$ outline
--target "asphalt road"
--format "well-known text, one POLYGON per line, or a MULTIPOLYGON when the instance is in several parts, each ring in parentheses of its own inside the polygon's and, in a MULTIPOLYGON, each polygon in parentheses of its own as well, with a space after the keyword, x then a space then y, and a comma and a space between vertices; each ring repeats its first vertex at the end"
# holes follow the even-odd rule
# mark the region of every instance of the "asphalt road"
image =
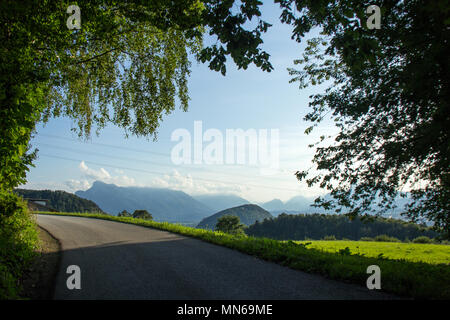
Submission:
POLYGON ((56 281, 54 299, 162 299, 166 300, 217 299, 271 300, 286 299, 390 299, 394 297, 375 290, 368 290, 364 285, 358 286, 334 281, 318 276, 294 270, 272 263, 223 247, 171 233, 133 225, 97 219, 63 216, 38 215, 37 222, 61 242, 62 250, 60 269, 56 281), (65 273, 70 265, 80 266, 80 276, 81 289, 68 289, 66 283, 71 274, 65 273))

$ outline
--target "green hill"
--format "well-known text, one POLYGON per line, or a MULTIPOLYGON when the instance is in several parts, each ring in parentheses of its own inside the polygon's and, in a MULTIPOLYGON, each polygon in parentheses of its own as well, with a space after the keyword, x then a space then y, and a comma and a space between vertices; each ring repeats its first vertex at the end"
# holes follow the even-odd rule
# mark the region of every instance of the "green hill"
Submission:
POLYGON ((264 221, 264 219, 269 219, 273 217, 269 212, 258 206, 253 204, 246 204, 221 211, 213 215, 203 219, 197 226, 199 228, 210 229, 214 229, 219 218, 225 215, 231 215, 240 217, 240 222, 248 226, 253 224, 257 221, 264 221))
POLYGON ((63 212, 82 212, 101 213, 105 213, 93 201, 81 198, 71 193, 63 191, 41 190, 15 189, 14 192, 19 195, 25 199, 44 199, 48 201, 48 206, 58 211, 63 212))

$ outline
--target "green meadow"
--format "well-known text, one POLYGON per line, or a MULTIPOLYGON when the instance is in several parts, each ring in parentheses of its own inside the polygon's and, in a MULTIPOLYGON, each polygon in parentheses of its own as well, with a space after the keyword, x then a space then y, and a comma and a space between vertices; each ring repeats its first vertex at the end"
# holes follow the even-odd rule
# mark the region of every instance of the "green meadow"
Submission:
POLYGON ((303 244, 310 248, 332 253, 337 253, 342 252, 348 248, 350 254, 355 254, 367 257, 382 258, 396 260, 404 260, 414 262, 422 262, 430 264, 445 264, 450 265, 450 245, 438 244, 405 243, 397 242, 359 241, 351 241, 339 240, 333 241, 320 240, 316 241, 299 241, 298 243, 303 244))

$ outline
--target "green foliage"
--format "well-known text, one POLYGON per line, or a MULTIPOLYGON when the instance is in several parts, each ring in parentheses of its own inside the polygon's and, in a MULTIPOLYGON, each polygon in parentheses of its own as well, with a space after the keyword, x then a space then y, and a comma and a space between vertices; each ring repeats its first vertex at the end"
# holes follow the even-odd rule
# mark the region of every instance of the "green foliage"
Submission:
POLYGON ((339 249, 338 253, 341 255, 343 255, 347 256, 351 255, 351 251, 349 247, 345 247, 344 249, 339 249))
POLYGON ((333 235, 328 235, 324 237, 323 236, 323 240, 336 240, 336 237, 333 235))
POLYGON ((246 231, 247 235, 262 237, 266 237, 281 240, 323 239, 325 236, 332 235, 338 239, 342 239, 347 238, 353 240, 359 240, 360 238, 367 237, 373 238, 384 234, 390 237, 395 237, 402 240, 407 238, 411 239, 420 236, 425 235, 431 237, 437 236, 437 233, 429 228, 425 228, 419 225, 398 220, 377 217, 371 220, 363 219, 363 217, 356 217, 352 219, 344 215, 306 214, 291 215, 285 214, 281 214, 277 218, 264 220, 262 223, 251 225, 246 231))
MULTIPOLYGON (((189 98, 187 80, 190 73, 190 54, 202 61, 211 61, 210 68, 225 73, 225 57, 230 54, 239 67, 245 68, 251 63, 270 71, 270 65, 267 61, 268 55, 260 51, 260 32, 264 32, 268 25, 261 22, 253 32, 242 28, 246 21, 259 14, 257 1, 248 1, 241 6, 242 14, 235 16, 225 8, 228 4, 221 4, 214 1, 185 0, 165 1, 130 1, 108 2, 97 0, 83 0, 75 2, 81 8, 81 30, 69 30, 66 26, 68 1, 28 0, 23 1, 5 0, 0 3, 0 192, 9 192, 26 181, 26 174, 36 156, 29 143, 37 122, 46 122, 52 117, 66 116, 76 123, 75 129, 80 137, 88 138, 95 127, 97 133, 108 124, 113 124, 124 129, 126 136, 130 134, 156 138, 157 129, 162 118, 174 110, 177 102, 182 110, 187 110, 189 98), (221 46, 218 51, 202 47, 202 34, 207 26, 219 37, 218 42, 225 45, 226 49, 221 46)), ((14 225, 29 223, 19 207, 18 212, 8 211, 14 221, 10 221, 1 232, 13 235, 17 233, 14 225)), ((10 283, 12 278, 6 274, 10 267, 16 270, 12 276, 17 276, 19 268, 12 264, 8 267, 1 261, 2 282, 10 283)), ((14 251, 4 250, 2 258, 14 260, 14 251)), ((20 240, 26 248, 26 237, 20 240)))
POLYGON ((121 211, 123 212, 118 213, 118 217, 132 217, 132 215, 126 210, 121 211))
POLYGON ((45 122, 51 117, 66 116, 76 121, 79 135, 89 136, 94 123, 99 131, 110 122, 133 134, 149 136, 154 135, 163 114, 170 113, 175 107, 175 99, 179 100, 182 109, 186 110, 188 101, 187 88, 187 78, 189 74, 188 55, 191 51, 195 55, 201 48, 201 4, 198 0, 148 3, 144 5, 140 1, 106 4, 102 1, 78 1, 82 14, 82 30, 69 30, 66 26, 68 3, 51 1, 4 1, 0 2, 0 137, 0 186, 7 191, 25 182, 25 174, 36 155, 29 150, 28 142, 37 122, 41 120, 45 122))
POLYGON ((293 37, 298 41, 314 27, 320 26, 323 32, 318 38, 308 41, 303 57, 294 62, 302 66, 299 70, 291 69, 292 81, 298 82, 301 88, 311 85, 328 84, 324 93, 312 95, 311 110, 304 119, 313 123, 313 127, 330 115, 341 130, 328 147, 317 147, 313 162, 315 163, 308 178, 308 171, 296 172, 299 180, 306 179, 308 185, 317 185, 330 191, 335 200, 319 199, 317 204, 325 208, 346 207, 350 216, 372 213, 374 200, 386 211, 392 207, 394 198, 404 186, 412 186, 414 203, 406 209, 406 214, 414 222, 426 217, 446 237, 450 237, 450 177, 449 166, 450 90, 448 48, 450 37, 448 30, 449 0, 387 1, 379 2, 381 13, 381 29, 367 29, 366 24, 369 15, 364 12, 369 5, 378 4, 371 1, 335 0, 321 1, 277 1, 283 10, 282 21, 294 27, 293 37))
POLYGON ((378 236, 374 237, 374 241, 385 242, 401 242, 400 240, 394 237, 389 236, 384 234, 380 235, 376 235, 378 236))
POLYGON ((258 67, 265 71, 271 71, 273 68, 269 61, 269 54, 260 48, 263 42, 261 35, 266 32, 271 25, 260 18, 261 14, 259 7, 262 3, 260 0, 248 0, 240 2, 238 7, 235 0, 227 1, 203 0, 205 9, 202 13, 202 18, 208 29, 210 35, 216 35, 218 41, 214 44, 202 50, 199 56, 199 61, 204 62, 210 61, 209 66, 210 70, 220 71, 224 76, 226 72, 226 56, 231 56, 233 60, 239 68, 247 69, 250 64, 254 64, 258 67), (246 23, 255 18, 258 20, 256 27, 252 30, 248 30, 243 27, 246 23))
POLYGON ((89 137, 94 126, 97 133, 109 123, 124 129, 126 134, 156 138, 157 128, 164 115, 173 112, 177 100, 182 110, 187 110, 189 97, 187 83, 190 72, 189 54, 203 62, 209 61, 209 68, 226 73, 226 58, 230 55, 238 67, 246 69, 251 63, 268 72, 273 68, 268 61, 269 55, 261 49, 262 41, 261 36, 270 25, 260 19, 260 2, 256 0, 246 1, 240 5, 238 11, 231 10, 235 1, 220 2, 207 0, 143 1, 110 2, 86 0, 76 2, 81 11, 81 30, 70 30, 66 27, 68 2, 42 1, 38 3, 32 0, 20 1, 7 0, 0 3, 0 107, 0 124, 2 140, 0 144, 0 185, 9 190, 25 182, 25 174, 35 157, 35 153, 27 153, 29 140, 37 121, 46 121, 52 117, 67 116, 76 122, 75 130, 80 136, 89 137), (205 29, 217 37, 216 43, 208 47, 203 47, 202 39, 205 29), (259 20, 257 26, 249 31, 247 22, 257 16, 259 20))
POLYGON ((243 26, 254 17, 260 17, 259 1, 255 0, 243 2, 236 14, 229 10, 234 2, 201 1, 197 0, 104 2, 99 0, 84 0, 76 2, 81 11, 82 21, 81 30, 70 30, 66 27, 68 2, 42 1, 38 3, 32 0, 20 1, 7 0, 0 2, 0 137, 0 186, 7 191, 25 182, 25 174, 37 154, 28 151, 30 137, 38 121, 46 122, 51 117, 65 116, 74 120, 78 134, 87 138, 95 126, 97 133, 108 124, 113 124, 124 129, 126 134, 156 138, 157 128, 164 115, 173 112, 177 100, 182 110, 187 110, 189 100, 187 82, 190 71, 189 54, 203 62, 210 61, 210 68, 225 73, 226 56, 231 56, 238 67, 246 69, 252 63, 269 72, 272 68, 268 60, 268 54, 261 50, 261 33, 265 32, 269 25, 261 20, 253 30, 248 30, 243 26), (216 44, 203 49, 202 36, 205 29, 218 38, 216 44))
POLYGON ((423 236, 419 236, 421 237, 418 237, 412 240, 413 243, 432 243, 433 241, 429 237, 423 236))
POLYGON ((11 269, 0 261, 0 300, 13 299, 18 298, 18 293, 19 289, 17 286, 17 280, 14 276, 10 269, 11 269))
POLYGON ((19 289, 18 284, 22 276, 23 272, 35 254, 35 249, 37 248, 38 240, 36 225, 29 212, 26 205, 21 198, 12 193, 0 190, 0 299, 13 299, 18 298, 19 289))
MULTIPOLYGON (((325 275, 333 279, 348 281, 365 286, 367 278, 367 266, 377 264, 383 271, 383 290, 389 292, 411 297, 420 298, 450 299, 450 269, 447 264, 431 264, 407 261, 403 259, 394 260, 386 259, 379 259, 375 257, 367 257, 357 254, 343 255, 310 248, 308 246, 291 241, 285 242, 264 238, 245 237, 214 231, 187 227, 179 224, 163 223, 104 215, 94 214, 80 214, 73 213, 65 215, 70 215, 103 219, 140 225, 194 237, 205 241, 235 249, 247 254, 303 271, 325 275)), ((440 245, 412 244, 408 246, 430 246, 441 247, 440 245)), ((49 214, 65 214, 61 213, 45 213, 49 214)), ((351 248, 352 253, 358 251, 351 248)), ((384 243, 374 242, 379 245, 384 243)), ((345 245, 350 248, 350 244, 345 245)))
POLYGON ((0 51, 0 148, 0 188, 6 190, 10 190, 20 184, 25 182, 26 173, 36 157, 36 151, 30 152, 31 147, 28 144, 36 122, 39 118, 41 106, 34 107, 34 104, 40 101, 41 87, 37 85, 31 85, 3 82, 4 78, 11 75, 10 73, 14 74, 14 70, 3 70, 6 62, 2 60, 3 55, 0 51))
POLYGON ((237 235, 244 235, 244 225, 240 223, 240 221, 239 217, 231 215, 225 215, 217 219, 216 229, 215 227, 215 229, 222 232, 237 235))
POLYGON ((151 214, 146 210, 135 210, 132 216, 134 218, 148 220, 153 220, 153 218, 151 214))
POLYGON ((272 215, 267 211, 257 205, 251 204, 242 205, 223 210, 211 216, 204 218, 198 225, 199 228, 203 228, 214 229, 216 225, 219 218, 225 215, 229 215, 239 217, 240 222, 247 226, 255 223, 261 221, 272 218, 272 215))

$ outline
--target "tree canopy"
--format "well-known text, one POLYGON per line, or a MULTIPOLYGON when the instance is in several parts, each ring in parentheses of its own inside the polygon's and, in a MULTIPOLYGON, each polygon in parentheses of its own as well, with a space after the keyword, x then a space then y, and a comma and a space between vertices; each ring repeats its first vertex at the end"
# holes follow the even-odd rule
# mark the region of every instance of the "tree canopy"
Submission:
POLYGON ((283 213, 277 217, 272 219, 266 219, 262 222, 258 222, 248 227, 244 232, 250 236, 263 237, 281 240, 303 240, 310 239, 319 240, 327 237, 332 239, 334 237, 340 240, 348 239, 353 240, 361 240, 361 238, 375 238, 378 236, 384 235, 397 238, 403 241, 408 240, 412 240, 421 236, 425 236, 433 238, 439 235, 428 227, 395 219, 390 219, 378 217, 369 222, 362 219, 359 215, 352 220, 343 215, 303 214, 290 215, 283 213))
POLYGON ((219 218, 218 217, 217 223, 215 227, 215 230, 236 235, 243 235, 244 233, 244 225, 240 223, 240 221, 239 217, 232 215, 225 215, 219 218))
POLYGON ((138 210, 135 210, 132 216, 133 218, 137 218, 147 220, 153 220, 153 216, 146 210, 142 209, 138 210))
MULTIPOLYGON (((26 172, 36 155, 28 144, 36 123, 53 117, 66 116, 74 119, 78 135, 88 137, 93 127, 99 130, 111 123, 124 129, 126 134, 155 137, 163 116, 173 111, 177 104, 185 111, 188 106, 187 82, 191 56, 209 65, 211 69, 226 74, 226 60, 230 56, 237 66, 244 69, 253 64, 265 71, 272 70, 268 53, 261 49, 262 35, 270 26, 261 16, 261 0, 236 1, 228 0, 77 1, 81 11, 81 29, 68 30, 67 25, 69 1, 20 1, 5 0, 0 3, 0 176, 1 189, 10 190, 25 181, 26 172), (201 42, 204 33, 216 36, 217 42, 205 48, 201 42), (247 23, 254 18, 257 23, 253 28, 247 23)), ((330 116, 341 130, 329 147, 318 147, 314 159, 315 167, 320 173, 307 177, 309 172, 297 172, 297 177, 331 191, 334 201, 318 200, 317 204, 329 208, 345 206, 351 216, 369 213, 371 204, 377 196, 388 210, 395 195, 406 188, 411 189, 415 200, 407 213, 413 221, 425 217, 434 222, 437 229, 450 235, 449 149, 450 101, 448 40, 450 36, 449 1, 401 0, 275 0, 282 10, 280 21, 293 26, 292 38, 299 43, 312 28, 322 29, 321 36, 308 41, 304 55, 295 62, 302 68, 290 70, 294 80, 301 86, 329 83, 327 91, 312 96, 311 112, 304 118, 315 125, 330 116), (381 14, 380 29, 369 29, 367 7, 377 4, 381 14)))
POLYGON ((191 0, 115 1, 92 0, 76 2, 80 12, 81 28, 72 30, 67 27, 69 1, 39 1, 28 0, 24 1, 1 1, 0 6, 0 72, 0 134, 2 138, 0 146, 0 186, 8 191, 25 181, 26 172, 36 156, 36 152, 30 152, 28 143, 37 121, 47 121, 50 117, 67 116, 76 122, 76 130, 80 136, 88 137, 95 125, 97 132, 110 123, 124 128, 126 134, 156 138, 157 128, 164 115, 173 111, 177 101, 184 111, 188 106, 187 78, 190 72, 189 54, 203 62, 208 62, 211 69, 225 73, 226 56, 231 56, 239 68, 246 68, 251 62, 267 71, 271 69, 267 53, 261 50, 261 33, 269 26, 262 21, 251 31, 243 27, 247 20, 259 15, 258 1, 245 1, 236 13, 231 12, 234 1, 191 0), (205 30, 218 37, 217 43, 209 47, 202 47, 202 37, 205 30))
POLYGON ((118 213, 118 217, 132 217, 132 215, 126 210, 124 210, 118 213))
MULTIPOLYGON (((340 206, 348 207, 348 215, 368 214, 376 197, 380 197, 384 208, 389 210, 396 195, 410 188, 415 201, 406 210, 406 214, 415 221, 424 217, 434 222, 436 228, 450 236, 450 204, 449 146, 450 110, 449 56, 448 51, 450 36, 450 4, 448 0, 432 1, 371 1, 337 0, 333 1, 279 1, 283 11, 282 20, 295 26, 293 36, 298 42, 313 26, 320 26, 322 30, 321 36, 308 41, 304 56, 296 61, 302 68, 290 70, 294 82, 298 81, 301 88, 314 84, 330 83, 326 92, 312 95, 311 112, 304 118, 316 125, 329 115, 341 130, 330 146, 318 146, 313 162, 320 174, 311 174, 307 180, 308 185, 317 184, 330 191, 335 200, 318 199, 317 204, 329 208, 340 206), (369 16, 365 11, 370 5, 378 5, 381 13, 380 29, 369 29, 366 23, 369 16)), ((300 181, 308 176, 308 171, 296 172, 300 181)))

